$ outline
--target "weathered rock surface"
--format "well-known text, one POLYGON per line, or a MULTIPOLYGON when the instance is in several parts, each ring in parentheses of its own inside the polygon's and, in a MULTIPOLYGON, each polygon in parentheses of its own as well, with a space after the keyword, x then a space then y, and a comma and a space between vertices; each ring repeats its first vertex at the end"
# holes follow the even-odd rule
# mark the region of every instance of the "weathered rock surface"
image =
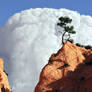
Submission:
POLYGON ((36 87, 34 92, 92 92, 92 50, 88 50, 77 46, 67 41, 64 45, 56 54, 52 54, 52 55, 49 60, 48 64, 42 69, 42 72, 41 72, 39 81, 36 87))
POLYGON ((3 64, 4 66, 4 62, 0 57, 0 92, 12 92, 12 91, 9 86, 8 79, 8 78, 5 72, 4 71, 3 64))

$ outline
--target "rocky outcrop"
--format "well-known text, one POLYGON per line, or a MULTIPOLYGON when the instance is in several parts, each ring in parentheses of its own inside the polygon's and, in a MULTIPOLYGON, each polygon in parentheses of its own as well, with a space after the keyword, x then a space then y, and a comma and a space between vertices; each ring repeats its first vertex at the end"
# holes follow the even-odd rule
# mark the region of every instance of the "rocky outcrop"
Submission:
POLYGON ((4 66, 3 68, 4 64, 4 62, 0 57, 0 92, 12 92, 12 91, 9 86, 8 79, 6 73, 4 71, 4 66))
POLYGON ((41 72, 39 81, 36 87, 35 88, 35 92, 92 92, 92 86, 91 88, 92 84, 92 50, 79 47, 67 41, 64 45, 56 54, 52 54, 47 65, 42 69, 42 72, 41 72))

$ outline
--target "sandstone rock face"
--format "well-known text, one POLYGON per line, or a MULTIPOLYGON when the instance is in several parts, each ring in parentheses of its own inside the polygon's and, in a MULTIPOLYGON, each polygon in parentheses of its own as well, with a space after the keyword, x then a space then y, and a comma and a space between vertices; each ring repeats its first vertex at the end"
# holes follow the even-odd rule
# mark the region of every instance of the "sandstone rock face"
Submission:
POLYGON ((92 86, 91 88, 92 84, 92 50, 88 50, 77 46, 67 41, 64 45, 56 54, 52 54, 52 55, 49 60, 48 64, 42 69, 42 72, 41 72, 39 81, 36 87, 35 86, 35 91, 33 92, 92 92, 92 86))
POLYGON ((4 66, 4 62, 0 57, 0 92, 12 92, 10 89, 7 76, 5 72, 4 71, 3 64, 4 66))

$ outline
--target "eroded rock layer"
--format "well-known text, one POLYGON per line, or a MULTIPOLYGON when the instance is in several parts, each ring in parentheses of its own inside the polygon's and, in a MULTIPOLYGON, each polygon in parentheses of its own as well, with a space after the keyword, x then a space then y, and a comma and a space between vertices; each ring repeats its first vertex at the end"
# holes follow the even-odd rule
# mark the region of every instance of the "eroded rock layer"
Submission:
POLYGON ((12 92, 12 91, 9 86, 7 74, 4 72, 4 68, 2 67, 4 67, 4 63, 3 59, 0 58, 0 92, 12 92))
POLYGON ((92 86, 91 88, 92 84, 92 50, 79 47, 67 41, 64 45, 56 54, 52 54, 47 65, 42 69, 42 72, 41 72, 39 81, 35 89, 35 92, 92 92, 92 86))

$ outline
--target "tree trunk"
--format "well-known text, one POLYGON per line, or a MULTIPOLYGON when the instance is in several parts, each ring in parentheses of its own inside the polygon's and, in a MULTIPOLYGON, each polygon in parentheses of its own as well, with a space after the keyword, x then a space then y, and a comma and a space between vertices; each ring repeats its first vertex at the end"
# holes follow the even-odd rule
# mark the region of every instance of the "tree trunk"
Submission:
MULTIPOLYGON (((66 31, 65 31, 62 36, 62 44, 66 43, 64 41, 64 37, 66 33, 66 31)), ((68 36, 69 36, 67 40, 66 41, 70 39, 70 34, 68 32, 68 36)))
POLYGON ((62 44, 64 44, 64 36, 66 32, 64 32, 62 36, 62 44))

